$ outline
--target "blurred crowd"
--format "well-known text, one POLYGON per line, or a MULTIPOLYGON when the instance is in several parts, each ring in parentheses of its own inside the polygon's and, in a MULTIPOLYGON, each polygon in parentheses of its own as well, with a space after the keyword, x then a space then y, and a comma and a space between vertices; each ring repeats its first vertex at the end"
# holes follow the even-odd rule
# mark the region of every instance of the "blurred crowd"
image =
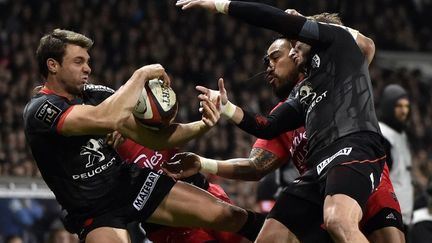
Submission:
MULTIPOLYGON (((232 19, 199 11, 183 12, 175 6, 175 1, 150 0, 146 1, 84 0, 69 1, 53 0, 0 0, 0 175, 35 177, 40 176, 25 141, 23 129, 22 111, 33 92, 33 88, 41 83, 34 55, 38 42, 43 34, 56 28, 65 28, 85 34, 94 40, 95 44, 91 51, 92 82, 117 88, 125 82, 136 68, 151 63, 161 63, 171 76, 173 88, 177 93, 180 106, 177 121, 182 122, 197 120, 200 116, 194 87, 198 84, 216 88, 218 77, 224 77, 231 101, 253 111, 268 112, 275 103, 271 90, 263 80, 264 67, 262 58, 268 46, 276 35, 272 32, 252 27, 232 19)), ((283 8, 294 8, 307 15, 323 11, 332 12, 341 12, 341 16, 346 25, 357 29, 374 40, 378 50, 396 50, 432 53, 430 21, 427 14, 432 11, 432 2, 427 0, 411 0, 353 1, 343 0, 315 1, 271 0, 265 2, 283 8)), ((376 103, 379 104, 381 91, 386 84, 398 83, 408 90, 412 102, 409 132, 413 153, 413 172, 418 191, 424 190, 432 173, 432 136, 431 79, 424 76, 419 70, 397 69, 384 69, 372 63, 370 71, 374 87, 376 103)), ((213 158, 248 157, 252 145, 255 139, 221 119, 218 125, 203 137, 191 142, 182 149, 213 158)), ((238 205, 248 208, 254 208, 255 182, 235 182, 217 178, 238 205)))

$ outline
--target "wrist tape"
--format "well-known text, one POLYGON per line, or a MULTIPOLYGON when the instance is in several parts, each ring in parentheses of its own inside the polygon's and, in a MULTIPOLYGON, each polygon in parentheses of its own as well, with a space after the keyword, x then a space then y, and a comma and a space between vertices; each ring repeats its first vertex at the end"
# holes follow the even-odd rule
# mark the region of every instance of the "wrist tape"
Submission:
POLYGON ((216 161, 216 160, 204 158, 201 157, 200 160, 201 166, 200 171, 203 172, 212 174, 216 174, 218 170, 218 165, 216 161))

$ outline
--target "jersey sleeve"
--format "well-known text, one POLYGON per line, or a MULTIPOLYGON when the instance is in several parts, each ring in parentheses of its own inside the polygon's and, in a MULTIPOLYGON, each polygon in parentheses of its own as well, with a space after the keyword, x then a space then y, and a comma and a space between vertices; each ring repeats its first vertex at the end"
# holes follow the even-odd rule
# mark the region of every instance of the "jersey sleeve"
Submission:
MULTIPOLYGON (((252 148, 257 148, 265 150, 277 156, 279 159, 284 160, 288 159, 290 156, 290 154, 288 150, 288 144, 290 144, 292 139, 291 132, 288 132, 281 135, 280 135, 276 138, 269 140, 261 139, 257 139, 254 144, 252 148), (290 140, 286 144, 287 139, 290 140)), ((280 102, 274 107, 270 113, 274 111, 278 107, 284 103, 280 102)))
POLYGON ((257 139, 253 146, 253 148, 257 148, 265 150, 277 156, 279 160, 284 160, 290 157, 290 154, 288 150, 278 137, 274 139, 270 140, 261 139, 257 139))
POLYGON ((73 104, 68 102, 66 98, 54 95, 42 95, 42 96, 33 100, 26 108, 24 112, 24 119, 26 128, 28 128, 33 132, 45 132, 56 133, 60 130, 64 120, 67 115, 73 108, 73 104))
POLYGON ((251 2, 231 1, 229 6, 228 13, 231 16, 239 19, 253 25, 273 30, 289 38, 293 39, 297 39, 307 19, 302 16, 288 14, 282 10, 265 4, 251 2))
POLYGON ((237 126, 248 133, 253 135, 259 138, 268 139, 272 139, 280 135, 285 132, 296 129, 304 124, 304 119, 301 112, 294 107, 289 103, 285 102, 274 110, 271 114, 267 116, 263 116, 244 111, 244 115, 242 120, 237 126))
POLYGON ((326 46, 333 41, 335 34, 332 27, 327 24, 321 23, 314 20, 308 19, 302 16, 294 15, 289 14, 282 10, 265 4, 260 3, 236 1, 231 1, 229 7, 228 14, 233 17, 237 18, 250 24, 275 31, 290 39, 298 40, 311 45, 318 49, 321 46, 326 46))

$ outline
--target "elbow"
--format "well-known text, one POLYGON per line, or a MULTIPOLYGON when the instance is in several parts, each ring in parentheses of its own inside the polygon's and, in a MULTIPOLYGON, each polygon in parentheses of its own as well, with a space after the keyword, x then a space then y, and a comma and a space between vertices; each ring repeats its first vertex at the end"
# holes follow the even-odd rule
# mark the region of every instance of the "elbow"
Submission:
POLYGON ((124 136, 146 147, 147 143, 148 142, 144 140, 142 135, 138 126, 141 126, 133 119, 135 119, 132 114, 128 116, 118 116, 112 119, 112 124, 114 132, 115 131, 117 131, 124 136))
POLYGON ((374 57, 375 53, 375 44, 373 40, 367 37, 364 37, 362 43, 362 50, 367 59, 368 63, 370 64, 372 61, 374 57))
POLYGON ((113 128, 113 130, 122 131, 123 131, 127 130, 128 124, 129 118, 130 120, 130 115, 116 115, 118 116, 113 116, 110 120, 111 125, 113 128))
POLYGON ((368 56, 370 56, 370 60, 372 60, 375 54, 375 44, 373 40, 369 38, 367 38, 366 45, 366 49, 368 53, 368 56))

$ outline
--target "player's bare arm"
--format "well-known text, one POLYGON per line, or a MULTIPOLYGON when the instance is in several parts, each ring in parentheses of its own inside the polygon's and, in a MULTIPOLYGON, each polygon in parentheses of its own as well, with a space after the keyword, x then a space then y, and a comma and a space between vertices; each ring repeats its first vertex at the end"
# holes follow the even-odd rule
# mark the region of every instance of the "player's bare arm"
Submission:
POLYGON ((74 136, 88 134, 106 134, 115 130, 120 130, 124 123, 129 120, 133 109, 140 94, 143 86, 146 81, 155 78, 169 79, 163 67, 158 64, 145 66, 135 71, 129 80, 114 94, 97 106, 83 105, 76 105, 72 107, 70 111, 66 116, 60 132, 64 135, 69 136, 74 136))
POLYGON ((228 165, 228 161, 217 166, 222 169, 218 173, 218 175, 224 177, 232 179, 237 179, 254 181, 258 181, 266 175, 280 167, 284 162, 280 159, 274 154, 266 150, 259 148, 253 148, 250 153, 249 159, 241 161, 234 161, 233 166, 232 164, 233 169, 231 177, 227 172, 229 168, 222 168, 228 165))
POLYGON ((364 34, 359 33, 356 39, 356 42, 366 57, 369 65, 371 63, 374 57, 375 53, 375 45, 374 41, 370 38, 363 35, 364 34))
POLYGON ((139 124, 132 115, 129 116, 128 121, 124 123, 124 126, 120 127, 118 130, 122 135, 135 141, 140 144, 149 148, 159 150, 174 147, 185 143, 205 133, 216 124, 220 117, 219 111, 214 104, 207 99, 203 99, 203 115, 200 121, 193 122, 184 124, 176 123, 171 124, 169 127, 159 130, 152 130, 144 127, 139 124))
POLYGON ((225 160, 216 160, 203 157, 190 152, 176 154, 169 162, 163 165, 166 172, 172 177, 178 179, 184 178, 195 174, 199 172, 204 172, 214 174, 225 178, 251 181, 255 181, 259 180, 267 174, 281 166, 285 162, 281 160, 274 154, 263 149, 257 148, 253 148, 249 158, 240 158, 225 160))

